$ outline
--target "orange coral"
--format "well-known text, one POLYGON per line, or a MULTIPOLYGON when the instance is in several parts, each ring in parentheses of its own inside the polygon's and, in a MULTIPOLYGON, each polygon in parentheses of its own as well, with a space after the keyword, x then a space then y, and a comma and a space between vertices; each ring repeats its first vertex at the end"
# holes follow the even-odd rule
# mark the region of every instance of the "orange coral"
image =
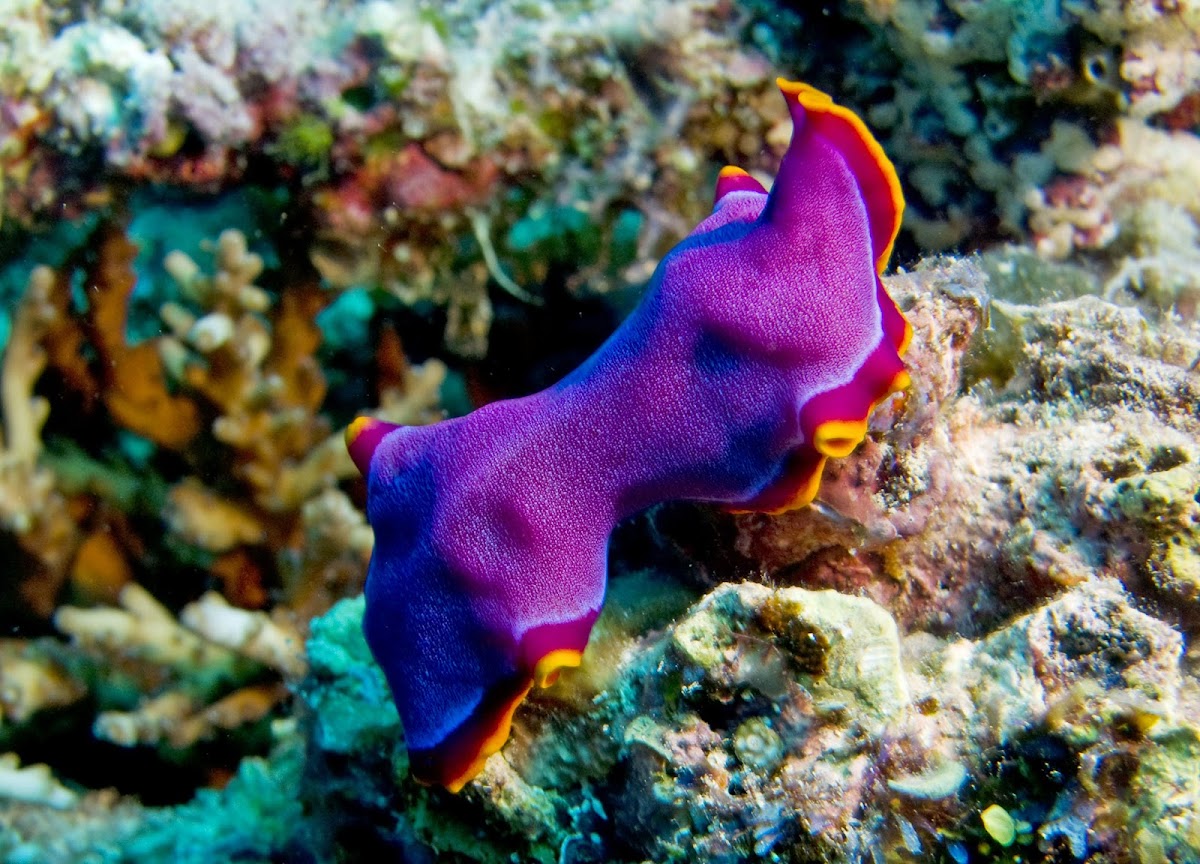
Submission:
POLYGON ((209 570, 221 581, 223 595, 231 604, 244 609, 262 609, 268 606, 270 598, 264 585, 262 568, 245 549, 236 549, 217 557, 209 570))
POLYGON ((87 341, 81 321, 71 313, 71 295, 72 267, 66 266, 52 274, 48 299, 54 310, 41 340, 50 367, 54 369, 69 389, 81 400, 84 410, 91 411, 100 395, 100 387, 88 362, 84 348, 87 341))
POLYGON ((103 384, 102 398, 113 419, 127 429, 170 449, 180 449, 196 435, 200 427, 199 412, 191 400, 168 393, 158 347, 152 340, 130 346, 126 340, 128 301, 137 281, 132 265, 138 251, 119 228, 109 225, 100 229, 95 249, 96 257, 87 274, 86 288, 89 306, 87 324, 91 341, 99 356, 103 384))
POLYGON ((316 316, 327 303, 326 295, 315 281, 310 280, 300 285, 292 286, 281 296, 274 319, 272 350, 266 362, 268 372, 277 376, 281 384, 276 396, 279 404, 303 408, 314 413, 323 402, 326 391, 326 382, 315 356, 323 335, 316 324, 316 316))
POLYGON ((115 604, 123 587, 134 579, 132 570, 123 553, 120 546, 109 531, 101 529, 90 534, 79 547, 71 568, 71 581, 74 588, 87 600, 115 604))

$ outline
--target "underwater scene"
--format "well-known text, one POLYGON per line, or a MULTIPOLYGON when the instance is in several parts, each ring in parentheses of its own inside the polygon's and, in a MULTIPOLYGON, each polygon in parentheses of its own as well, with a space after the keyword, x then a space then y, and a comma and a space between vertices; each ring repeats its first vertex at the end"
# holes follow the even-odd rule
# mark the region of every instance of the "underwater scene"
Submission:
POLYGON ((832 864, 1200 864, 1200 247, 1200 0, 0 0, 0 863, 261 862, 832 864))

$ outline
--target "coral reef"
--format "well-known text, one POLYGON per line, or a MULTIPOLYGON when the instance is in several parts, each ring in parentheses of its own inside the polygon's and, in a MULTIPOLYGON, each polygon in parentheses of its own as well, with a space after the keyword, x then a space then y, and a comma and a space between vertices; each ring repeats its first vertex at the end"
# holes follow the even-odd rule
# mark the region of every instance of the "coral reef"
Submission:
POLYGON ((897 61, 897 77, 886 80, 877 61, 854 87, 862 89, 862 99, 880 105, 873 120, 895 130, 890 145, 903 161, 915 160, 911 183, 921 196, 920 215, 910 227, 928 243, 953 243, 973 230, 970 195, 995 195, 996 214, 1005 230, 1020 230, 1027 195, 1047 184, 1056 172, 1071 171, 1117 116, 1136 125, 1155 117, 1174 129, 1194 130, 1196 94, 1200 88, 1195 61, 1200 48, 1196 35, 1200 9, 1193 4, 1115 3, 1046 4, 1038 2, 930 2, 926 0, 851 0, 846 5, 866 18, 897 61), (966 169, 976 190, 965 197, 956 188, 956 173, 966 169), (892 96, 881 101, 870 97, 891 88, 892 96))
POLYGON ((1200 304, 1200 288, 1196 275, 1200 262, 1200 246, 1197 241, 1200 219, 1196 190, 1200 188, 1200 139, 1188 131, 1156 129, 1138 120, 1125 118, 1117 124, 1115 143, 1081 148, 1069 171, 1042 190, 1029 193, 1030 228, 1040 255, 1061 259, 1076 250, 1105 250, 1117 261, 1104 287, 1105 297, 1144 298, 1150 307, 1173 311, 1193 319, 1200 304))
MULTIPOLYGON (((216 782, 247 753, 264 752, 268 722, 289 710, 289 686, 305 672, 302 642, 309 618, 361 586, 372 532, 339 483, 355 471, 328 417, 320 412, 326 392, 316 355, 322 338, 315 320, 327 297, 303 272, 278 297, 255 284, 265 266, 238 231, 227 231, 208 247, 215 266, 211 276, 183 252, 170 253, 165 266, 178 282, 177 297, 162 304, 159 334, 138 341, 127 326, 137 279, 134 247, 115 221, 100 221, 85 244, 55 269, 35 268, 14 323, 3 368, 6 528, 21 554, 19 576, 6 584, 9 608, 34 636, 52 624, 70 643, 46 636, 6 641, 0 671, 0 746, 37 747, 39 724, 49 716, 53 736, 85 749, 107 744, 154 756, 184 777, 200 763, 207 782, 216 782), (73 424, 87 424, 93 437, 74 436, 73 424)), ((437 415, 445 366, 432 359, 417 367, 393 363, 379 381, 380 414, 403 423, 427 422, 437 415)), ((13 789, 41 789, 56 802, 66 800, 38 779, 51 769, 44 766, 13 775, 13 789)), ((68 755, 50 767, 74 777, 68 755)))
POLYGON ((922 251, 986 247, 1000 238, 1033 242, 1043 256, 1086 256, 1105 271, 1104 293, 1145 298, 1147 306, 1195 316, 1197 245, 1197 134, 1200 130, 1200 7, 1192 2, 1046 3, 1035 0, 982 0, 978 2, 936 2, 932 0, 848 0, 826 11, 826 25, 804 19, 805 30, 828 28, 848 42, 854 74, 830 78, 833 93, 862 112, 898 165, 909 202, 904 228, 922 251))
MULTIPOLYGON (((904 626, 979 633, 1026 605, 1098 574, 1118 578, 1141 595, 1170 588, 1186 595, 1194 491, 1185 479, 1196 459, 1198 384, 1192 362, 1200 351, 1195 326, 1166 321, 1152 326, 1138 310, 1111 305, 1090 295, 1043 304, 989 301, 990 328, 971 339, 981 320, 985 270, 966 262, 953 267, 931 266, 892 282, 916 333, 910 355, 915 387, 892 433, 862 447, 823 488, 819 507, 771 520, 741 516, 740 551, 783 579, 868 594, 893 612, 904 626), (1151 536, 1134 500, 1148 482, 1145 504, 1163 524, 1151 536)), ((1000 251, 980 263, 1012 272, 1015 263, 1000 251)))
POLYGON ((34 387, 46 364, 47 355, 41 344, 58 313, 51 300, 52 273, 45 269, 34 270, 17 311, 0 370, 0 405, 3 411, 3 432, 0 436, 0 524, 15 537, 27 554, 38 561, 18 587, 22 601, 42 615, 49 615, 54 609, 56 596, 66 574, 67 550, 76 539, 77 529, 55 484, 53 476, 40 462, 42 427, 50 410, 46 400, 34 394, 34 387))
MULTIPOLYGON (((129 689, 135 701, 97 717, 98 733, 176 746, 265 715, 294 681, 299 719, 273 722, 269 758, 245 758, 223 791, 205 790, 191 803, 156 810, 103 791, 84 792, 35 771, 38 789, 65 803, 57 788, 74 797, 68 824, 35 803, 0 807, 0 847, 33 862, 70 860, 86 851, 101 860, 176 860, 207 823, 230 827, 194 848, 259 858, 339 854, 450 861, 676 861, 1129 860, 1143 863, 1200 860, 1196 774, 1200 691, 1185 640, 1199 624, 1194 577, 1197 324, 1157 321, 1095 297, 1093 274, 1001 252, 975 261, 942 260, 888 280, 913 325, 913 392, 823 486, 817 507, 784 517, 730 516, 740 549, 769 581, 671 587, 669 571, 618 572, 582 664, 516 714, 512 740, 457 797, 412 781, 400 721, 361 633, 362 599, 344 600, 312 623, 305 657, 282 615, 242 610, 211 593, 172 617, 132 582, 120 594, 126 609, 60 610, 59 625, 78 635, 79 647, 12 643, 2 655, 5 680, 27 681, 7 711, 14 721, 76 703, 91 681, 72 670, 76 650, 128 675, 157 675, 129 689)), ((342 492, 311 500, 311 555, 324 559, 320 537, 349 537, 362 528, 342 492)))
POLYGON ((305 0, 283 12, 260 0, 231 0, 217 4, 146 2, 50 4, 15 2, 0 35, 6 63, 0 91, 6 107, 3 211, 8 219, 34 225, 120 197, 126 182, 150 180, 204 192, 229 187, 263 166, 310 204, 316 237, 310 255, 324 277, 341 286, 377 283, 410 305, 428 299, 446 306, 445 341, 459 356, 482 357, 494 312, 489 281, 524 303, 538 303, 549 271, 570 264, 569 289, 599 292, 647 276, 659 257, 705 212, 713 157, 767 167, 757 143, 768 129, 780 150, 786 143, 786 116, 770 103, 771 66, 759 51, 741 45, 756 19, 721 3, 582 4, 563 11, 548 3, 456 1, 430 8, 415 2, 305 0))

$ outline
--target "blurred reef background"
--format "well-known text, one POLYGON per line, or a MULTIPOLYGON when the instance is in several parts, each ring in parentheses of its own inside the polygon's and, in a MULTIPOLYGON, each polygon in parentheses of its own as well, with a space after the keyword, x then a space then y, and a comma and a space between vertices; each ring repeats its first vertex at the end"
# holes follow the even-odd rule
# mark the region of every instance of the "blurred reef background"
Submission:
POLYGON ((675 862, 1200 862, 1200 308, 1200 0, 853 0, 785 5, 758 0, 0 0, 0 624, 0 860, 7 862, 675 862), (360 634, 361 588, 373 540, 340 429, 360 410, 400 423, 426 423, 550 384, 591 352, 634 304, 659 258, 707 213, 718 168, 733 162, 769 181, 791 131, 775 75, 809 81, 859 112, 895 160, 909 202, 889 289, 913 324, 912 391, 877 410, 868 442, 828 471, 817 505, 780 517, 723 514, 697 505, 666 505, 623 525, 612 542, 610 598, 581 669, 522 708, 510 743, 458 797, 412 784, 396 713, 360 634))

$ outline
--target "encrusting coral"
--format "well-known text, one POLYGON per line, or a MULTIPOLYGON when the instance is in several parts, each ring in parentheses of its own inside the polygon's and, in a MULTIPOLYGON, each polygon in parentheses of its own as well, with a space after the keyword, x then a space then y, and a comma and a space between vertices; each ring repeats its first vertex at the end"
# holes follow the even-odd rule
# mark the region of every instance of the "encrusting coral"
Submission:
MULTIPOLYGON (((1169 549, 1178 550, 1172 561, 1185 562, 1189 543, 1187 482, 1182 479, 1171 504, 1153 505, 1175 513, 1149 545, 1144 521, 1119 503, 1140 477, 1174 469, 1182 476, 1196 460, 1198 382, 1191 364, 1200 349, 1195 325, 1169 321, 1153 324, 1139 311, 1086 296, 1045 303, 1008 303, 995 296, 988 303, 990 328, 977 333, 986 299, 984 270, 963 262, 952 267, 930 266, 892 283, 916 333, 910 355, 915 386, 893 432, 869 441, 824 485, 818 508, 769 520, 740 516, 739 550, 780 578, 867 594, 890 609, 904 626, 979 632, 1037 599, 1100 574, 1119 578, 1139 595, 1155 584, 1184 584, 1165 574, 1151 577, 1169 549), (909 293, 917 283, 933 289, 909 293), (964 375, 975 387, 964 392, 964 375)), ((1007 253, 995 253, 983 262, 1014 273, 1007 253)))
POLYGON ((991 243, 998 233, 1013 239, 1033 239, 1043 253, 1064 256, 1078 250, 1106 265, 1116 288, 1153 294, 1155 304, 1170 307, 1181 292, 1188 293, 1187 309, 1194 308, 1195 219, 1196 175, 1197 120, 1200 116, 1200 7, 1195 2, 1044 3, 1039 0, 988 0, 944 3, 927 0, 848 0, 840 13, 867 30, 862 39, 851 40, 858 74, 845 79, 848 101, 860 104, 900 168, 912 204, 905 225, 923 249, 941 249, 991 243))
POLYGON ((1029 196, 1031 233, 1041 255, 1060 259, 1077 250, 1110 252, 1116 262, 1103 290, 1107 297, 1145 297, 1150 307, 1171 310, 1194 319, 1200 306, 1200 283, 1195 275, 1200 264, 1200 210, 1196 193, 1200 186, 1200 138, 1185 130, 1160 130, 1135 119, 1123 119, 1116 125, 1115 141, 1099 147, 1085 146, 1062 176, 1029 196))
POLYGON ((408 304, 431 299, 447 308, 445 341, 459 356, 482 358, 493 314, 489 282, 523 303, 538 304, 548 270, 575 259, 569 289, 601 292, 644 275, 707 205, 702 194, 711 153, 766 168, 757 141, 768 128, 779 145, 786 141, 783 112, 769 110, 771 67, 760 51, 740 44, 762 15, 703 0, 684 5, 664 0, 637 6, 588 2, 570 11, 549 3, 456 1, 430 9, 410 0, 347 3, 305 0, 283 12, 257 0, 228 0, 218 5, 124 2, 115 16, 106 4, 92 0, 72 6, 17 2, 0 31, 7 63, 0 89, 13 122, 4 126, 6 217, 34 225, 120 197, 127 182, 155 181, 206 192, 242 181, 250 165, 267 166, 283 182, 301 181, 317 222, 311 260, 337 286, 376 282, 408 304))

